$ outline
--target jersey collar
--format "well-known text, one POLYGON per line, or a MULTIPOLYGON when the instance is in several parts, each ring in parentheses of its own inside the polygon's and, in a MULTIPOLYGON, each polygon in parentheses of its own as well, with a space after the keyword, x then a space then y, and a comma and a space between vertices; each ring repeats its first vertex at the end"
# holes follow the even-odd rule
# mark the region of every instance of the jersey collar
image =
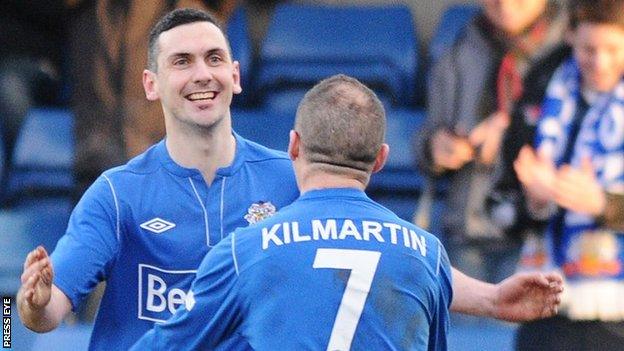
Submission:
MULTIPOLYGON (((162 165, 171 173, 181 177, 190 177, 202 179, 202 176, 198 169, 184 167, 176 163, 171 157, 166 147, 165 139, 162 139, 155 147, 156 154, 162 165)), ((230 176, 236 172, 242 165, 247 154, 247 145, 244 139, 233 131, 232 132, 236 141, 236 149, 233 162, 228 166, 219 168, 216 173, 219 176, 230 176)))
POLYGON ((300 197, 301 200, 314 199, 330 197, 353 198, 365 200, 369 200, 368 196, 362 190, 355 188, 325 188, 323 189, 316 189, 310 190, 306 192, 302 195, 300 197))

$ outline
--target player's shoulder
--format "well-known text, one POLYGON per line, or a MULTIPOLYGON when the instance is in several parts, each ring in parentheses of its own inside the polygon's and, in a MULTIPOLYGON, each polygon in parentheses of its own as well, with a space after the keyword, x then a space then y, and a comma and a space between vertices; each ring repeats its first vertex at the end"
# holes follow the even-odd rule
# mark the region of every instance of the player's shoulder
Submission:
POLYGON ((269 231, 277 225, 286 222, 290 222, 293 217, 293 205, 291 204, 282 208, 269 217, 245 227, 240 227, 232 232, 231 237, 232 253, 240 258, 241 262, 249 262, 254 261, 264 255, 264 250, 262 249, 263 231, 269 231))
POLYGON ((269 228, 278 223, 291 220, 293 217, 292 211, 293 207, 291 203, 263 219, 254 223, 253 223, 246 227, 239 227, 233 232, 236 237, 236 242, 240 242, 242 244, 249 242, 256 241, 263 229, 264 228, 269 228))
POLYGON ((442 257, 446 255, 446 252, 441 241, 437 236, 407 220, 401 218, 393 212, 379 204, 374 202, 378 206, 377 213, 378 215, 377 220, 386 223, 391 223, 400 229, 400 233, 409 233, 409 239, 411 244, 406 246, 407 248, 406 252, 411 252, 417 257, 422 257, 424 261, 428 262, 429 266, 437 271, 442 257), (427 254, 422 254, 424 251, 427 254), (416 254, 421 253, 421 255, 416 254))
POLYGON ((123 179, 131 175, 143 176, 151 174, 157 171, 162 165, 161 161, 164 148, 164 140, 158 143, 153 145, 142 153, 129 160, 126 164, 114 167, 103 172, 102 176, 109 179, 115 179, 116 180, 123 179))
POLYGON ((422 228, 409 221, 405 220, 389 209, 385 207, 379 203, 375 201, 371 201, 376 207, 377 213, 381 215, 381 217, 393 222, 401 226, 401 227, 405 227, 425 236, 439 241, 439 239, 434 235, 422 228))
POLYGON ((107 198, 111 196, 116 197, 122 194, 133 193, 140 188, 140 184, 144 183, 146 178, 156 181, 160 178, 151 176, 161 167, 161 163, 158 158, 157 151, 158 143, 149 149, 129 161, 125 164, 111 168, 103 172, 94 182, 89 188, 83 197, 99 197, 103 196, 107 198))
POLYGON ((265 163, 286 166, 290 166, 290 160, 287 153, 283 151, 272 149, 240 136, 235 135, 238 143, 241 147, 245 155, 245 161, 249 163, 265 163))
POLYGON ((402 226, 414 231, 420 235, 422 235, 434 241, 438 242, 440 241, 438 237, 426 230, 418 226, 411 222, 405 220, 399 217, 397 216, 399 215, 394 214, 395 218, 395 221, 402 226))

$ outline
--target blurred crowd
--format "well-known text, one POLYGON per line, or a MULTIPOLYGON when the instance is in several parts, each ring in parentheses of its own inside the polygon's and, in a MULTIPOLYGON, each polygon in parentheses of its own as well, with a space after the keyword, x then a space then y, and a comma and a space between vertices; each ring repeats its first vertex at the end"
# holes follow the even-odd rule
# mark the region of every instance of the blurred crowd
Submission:
POLYGON ((622 100, 624 92, 624 1, 570 1, 566 3, 542 0, 512 1, 482 0, 483 10, 468 26, 462 36, 433 68, 429 86, 427 122, 416 142, 419 167, 435 178, 445 177, 449 183, 443 225, 451 260, 460 270, 489 281, 498 281, 516 269, 557 269, 563 272, 567 281, 562 314, 556 317, 522 325, 516 339, 518 349, 530 350, 537 339, 544 350, 566 349, 617 349, 624 336, 624 309, 618 298, 623 292, 624 239, 621 225, 624 213, 621 203, 624 180, 624 138, 622 100))

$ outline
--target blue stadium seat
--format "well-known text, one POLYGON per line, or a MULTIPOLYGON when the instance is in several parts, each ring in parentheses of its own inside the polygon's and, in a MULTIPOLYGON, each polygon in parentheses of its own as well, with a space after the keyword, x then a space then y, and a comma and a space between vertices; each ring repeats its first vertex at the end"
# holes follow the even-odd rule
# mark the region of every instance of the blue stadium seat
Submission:
MULTIPOLYGON (((267 95, 263 100, 263 106, 265 110, 271 113, 295 115, 298 106, 308 89, 296 88, 274 91, 267 95)), ((387 108, 391 108, 392 104, 391 99, 389 96, 382 94, 376 94, 382 103, 387 108)))
POLYGON ((442 16, 429 46, 429 62, 432 64, 436 62, 453 44, 459 37, 469 22, 480 10, 480 6, 471 4, 452 4, 444 12, 442 16))
POLYGON ((228 22, 226 31, 231 47, 233 59, 239 62, 241 75, 241 84, 243 88, 243 93, 234 96, 233 104, 237 106, 248 104, 252 90, 251 84, 252 70, 252 46, 249 31, 249 26, 245 9, 240 5, 233 13, 228 22))
POLYGON ((425 115, 422 110, 412 109, 390 109, 386 111, 387 118, 386 142, 390 147, 390 153, 384 169, 380 172, 373 175, 369 187, 369 191, 373 192, 378 191, 387 191, 416 193, 420 192, 424 183, 424 180, 415 167, 412 141, 413 135, 417 132, 424 121, 425 115))
POLYGON ((72 203, 69 197, 51 197, 49 198, 42 198, 22 200, 16 205, 0 210, 0 233, 2 233, 2 245, 0 245, 0 294, 14 295, 19 288, 24 259, 29 251, 42 244, 50 254, 59 238, 64 234, 72 207, 72 203))
POLYGON ((403 5, 373 6, 326 6, 282 4, 277 6, 261 50, 257 87, 261 91, 272 91, 290 88, 305 89, 322 79, 334 74, 342 73, 356 77, 377 91, 383 91, 392 96, 396 103, 409 106, 414 100, 416 89, 416 78, 418 63, 417 39, 411 14, 409 8, 403 5))
POLYGON ((297 108, 304 96, 307 90, 300 88, 293 88, 291 89, 274 91, 264 97, 262 104, 265 110, 272 112, 270 113, 285 114, 290 114, 294 116, 296 113, 297 108))
POLYGON ((283 151, 286 151, 289 143, 289 131, 293 128, 295 115, 293 114, 283 114, 256 109, 248 109, 244 110, 236 109, 232 111, 232 119, 233 129, 240 135, 248 139, 270 148, 283 151))
POLYGON ((387 127, 385 141, 390 145, 390 153, 385 166, 379 173, 373 174, 367 192, 371 198, 391 210, 404 220, 411 222, 424 184, 424 177, 415 169, 412 141, 413 135, 418 131, 426 116, 422 110, 412 109, 388 109, 387 114, 387 127))
POLYGON ((74 187, 73 168, 74 146, 73 123, 73 115, 68 110, 52 108, 33 109, 27 114, 16 143, 13 155, 13 162, 8 181, 8 192, 10 197, 16 197, 23 193, 44 191, 65 192, 70 192, 74 187))
POLYGON ((418 197, 413 194, 395 193, 389 193, 373 192, 369 194, 372 199, 393 212, 405 221, 412 222, 413 216, 418 203, 418 197))

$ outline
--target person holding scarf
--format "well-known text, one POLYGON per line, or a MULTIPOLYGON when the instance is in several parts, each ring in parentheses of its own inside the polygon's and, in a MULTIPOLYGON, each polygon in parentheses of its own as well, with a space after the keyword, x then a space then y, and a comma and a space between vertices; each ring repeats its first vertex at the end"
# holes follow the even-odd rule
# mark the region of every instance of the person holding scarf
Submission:
POLYGON ((528 209, 533 218, 548 220, 548 225, 543 237, 533 237, 525 243, 519 267, 526 270, 558 268, 563 273, 566 280, 561 312, 558 316, 541 321, 524 324, 518 331, 516 350, 621 350, 624 342, 624 231, 611 225, 614 215, 622 220, 624 213, 613 208, 617 204, 607 198, 624 195, 624 0, 573 0, 571 6, 571 33, 574 55, 559 67, 549 85, 537 129, 535 148, 524 146, 513 166, 524 189, 528 209), (609 214, 609 223, 603 220, 604 213, 609 214))
POLYGON ((462 36, 433 68, 428 99, 428 119, 416 139, 417 166, 433 178, 447 177, 450 183, 446 197, 446 211, 442 215, 444 232, 451 262, 472 276, 492 282, 499 281, 513 271, 520 245, 519 240, 509 240, 502 227, 490 220, 486 210, 486 200, 492 184, 500 155, 501 140, 507 127, 511 122, 514 108, 526 91, 530 93, 535 89, 523 84, 524 75, 545 58, 560 50, 567 19, 564 9, 556 2, 544 0, 482 0, 483 10, 468 26, 462 36))

